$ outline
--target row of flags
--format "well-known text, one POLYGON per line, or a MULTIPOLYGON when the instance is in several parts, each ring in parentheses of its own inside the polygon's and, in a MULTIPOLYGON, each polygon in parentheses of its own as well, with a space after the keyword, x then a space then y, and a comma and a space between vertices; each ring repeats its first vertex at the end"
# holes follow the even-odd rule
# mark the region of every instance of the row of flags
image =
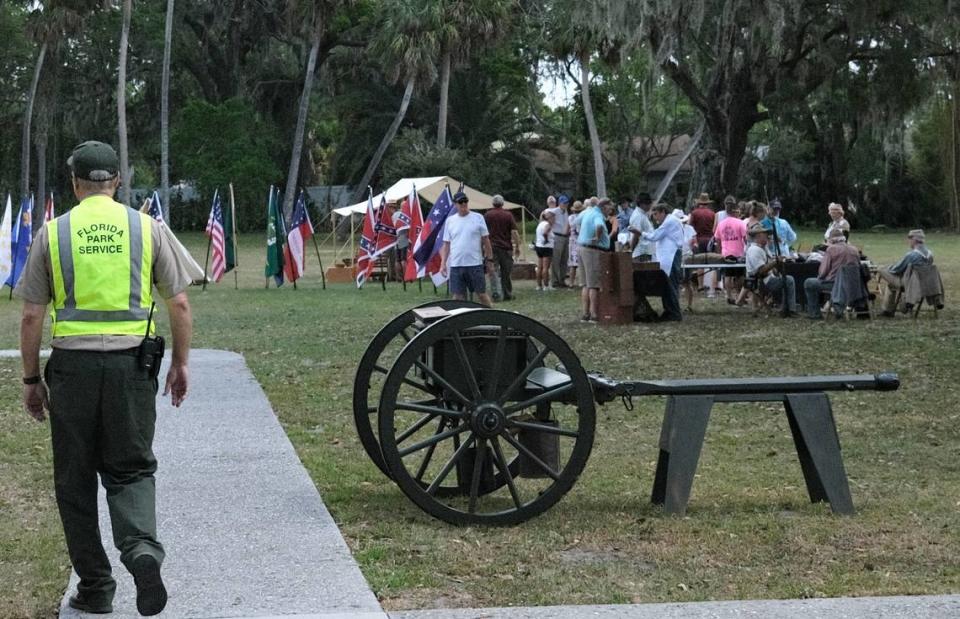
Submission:
MULTIPOLYGON (((16 221, 13 220, 12 197, 8 194, 3 215, 0 221, 0 287, 9 286, 12 290, 18 282, 25 266, 33 238, 32 229, 33 212, 35 201, 33 196, 22 198, 16 221)), ((49 221, 55 217, 53 193, 46 197, 44 208, 44 222, 49 221)))
MULTIPOLYGON (((377 258, 396 245, 399 235, 407 235, 409 251, 403 271, 407 282, 429 275, 437 286, 447 279, 440 274, 440 252, 444 225, 454 206, 450 188, 446 186, 424 221, 418 194, 414 185, 398 211, 382 199, 378 208, 374 209, 371 188, 357 260, 356 284, 361 288, 373 272, 377 258)), ((278 287, 286 281, 294 283, 303 277, 306 261, 306 244, 314 235, 314 229, 307 209, 305 193, 301 190, 293 210, 289 232, 286 228, 281 211, 279 188, 270 186, 268 199, 266 278, 273 278, 278 287)), ((210 271, 200 266, 165 224, 159 195, 156 191, 144 203, 140 210, 159 222, 164 233, 174 247, 182 266, 190 274, 192 281, 218 281, 237 266, 235 235, 235 213, 233 207, 224 210, 220 193, 216 189, 205 231, 210 243, 208 252, 210 271)), ((12 200, 8 194, 0 228, 0 282, 13 288, 19 280, 26 262, 32 240, 32 217, 35 199, 31 197, 22 199, 16 221, 12 218, 12 200)), ((44 221, 50 221, 56 216, 52 192, 45 201, 44 221)))
POLYGON ((358 288, 363 286, 374 270, 377 258, 396 245, 398 236, 407 234, 409 251, 404 266, 404 279, 409 282, 429 275, 437 287, 448 279, 440 273, 440 252, 446 219, 454 212, 454 203, 450 187, 446 186, 424 221, 416 187, 412 185, 410 195, 402 202, 399 214, 387 204, 384 196, 378 209, 373 208, 372 187, 370 192, 358 254, 356 280, 358 288))

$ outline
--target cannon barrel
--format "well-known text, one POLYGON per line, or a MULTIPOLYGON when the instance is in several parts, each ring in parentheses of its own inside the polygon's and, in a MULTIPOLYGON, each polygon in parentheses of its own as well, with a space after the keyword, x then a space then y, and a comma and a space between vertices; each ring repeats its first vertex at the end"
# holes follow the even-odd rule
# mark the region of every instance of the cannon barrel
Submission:
POLYGON ((606 402, 622 396, 653 396, 708 395, 722 396, 727 395, 751 395, 762 396, 789 393, 809 393, 829 391, 853 391, 864 390, 893 391, 899 388, 900 382, 897 373, 786 377, 691 379, 634 381, 618 381, 597 373, 588 373, 598 402, 606 402))

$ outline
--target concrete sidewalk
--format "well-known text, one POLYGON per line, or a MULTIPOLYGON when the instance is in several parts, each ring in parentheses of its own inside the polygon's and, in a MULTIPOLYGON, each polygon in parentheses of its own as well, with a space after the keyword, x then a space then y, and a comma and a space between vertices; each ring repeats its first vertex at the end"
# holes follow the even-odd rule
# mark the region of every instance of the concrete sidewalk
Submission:
POLYGON ((960 595, 914 596, 788 600, 770 600, 628 605, 529 607, 476 609, 456 609, 394 612, 389 615, 391 619, 671 619, 812 619, 942 619, 960 617, 960 595))
MULTIPOLYGON (((157 481, 159 536, 168 553, 162 571, 170 596, 163 618, 263 617, 384 618, 383 612, 261 390, 239 354, 222 351, 196 350, 191 353, 191 394, 180 410, 171 408, 169 398, 159 399, 155 449, 159 462, 157 481)), ((120 565, 109 528, 109 517, 101 488, 100 515, 103 539, 113 562, 118 585, 112 617, 136 617, 134 584, 128 572, 120 565)), ((61 618, 88 616, 68 608, 65 601, 77 584, 73 574, 61 608, 61 618)))

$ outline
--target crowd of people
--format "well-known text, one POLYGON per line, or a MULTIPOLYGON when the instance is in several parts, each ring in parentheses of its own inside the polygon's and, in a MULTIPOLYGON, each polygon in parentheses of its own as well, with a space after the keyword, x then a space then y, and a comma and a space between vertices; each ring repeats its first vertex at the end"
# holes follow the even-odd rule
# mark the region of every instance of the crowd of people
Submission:
MULTIPOLYGON (((851 231, 843 206, 833 202, 827 206, 828 223, 821 243, 802 255, 796 250, 797 234, 783 214, 782 202, 739 201, 728 195, 717 212, 708 193, 699 194, 688 212, 662 202, 655 204, 647 192, 639 194, 635 201, 594 197, 572 201, 567 195, 549 196, 537 222, 534 243, 537 292, 580 287, 582 322, 597 322, 602 252, 629 252, 634 263, 656 262, 663 273, 662 313, 657 314, 642 295, 636 298, 635 315, 647 320, 682 321, 681 292, 690 311, 696 291, 702 292, 709 298, 723 296, 728 304, 738 307, 767 304, 782 308, 783 316, 796 315, 801 300, 810 319, 822 319, 823 296, 849 290, 842 299, 866 303, 865 280, 872 276, 859 249, 848 242, 851 231), (818 263, 816 277, 808 277, 798 284, 785 266, 792 262, 818 263)), ((520 255, 521 243, 514 216, 503 209, 503 197, 494 195, 493 206, 484 216, 470 212, 466 194, 456 194, 457 213, 448 220, 444 233, 443 270, 449 277, 453 298, 465 298, 467 293, 477 294, 482 303, 514 299, 512 280, 513 261, 520 255)), ((899 263, 876 271, 887 288, 882 315, 891 317, 906 285, 903 277, 910 266, 932 264, 933 258, 921 229, 908 233, 909 251, 899 263)), ((836 298, 831 298, 834 311, 838 310, 836 298)))

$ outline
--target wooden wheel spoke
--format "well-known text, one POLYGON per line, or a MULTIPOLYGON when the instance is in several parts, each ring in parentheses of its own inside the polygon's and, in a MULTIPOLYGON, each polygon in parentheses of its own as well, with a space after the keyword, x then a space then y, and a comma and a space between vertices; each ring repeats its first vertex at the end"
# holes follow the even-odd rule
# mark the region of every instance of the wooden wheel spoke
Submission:
POLYGON ((508 427, 515 427, 534 432, 540 432, 575 438, 579 437, 579 432, 565 429, 549 425, 536 423, 508 420, 507 423, 508 427))
POLYGON ((396 443, 399 445, 421 429, 437 417, 437 414, 430 414, 426 415, 419 420, 402 433, 396 437, 396 443))
POLYGON ((470 426, 463 424, 450 429, 418 442, 406 448, 399 451, 400 457, 403 458, 415 452, 429 447, 449 438, 456 436, 468 430, 470 426))
POLYGON ((524 384, 528 376, 535 368, 539 367, 543 360, 550 351, 545 345, 532 360, 528 364, 524 369, 514 380, 501 396, 498 401, 501 406, 505 403, 517 388, 524 384))
POLYGON ((495 395, 500 369, 502 365, 506 342, 506 326, 501 326, 498 333, 497 342, 490 372, 488 372, 485 398, 488 400, 493 400, 495 395))
POLYGON ((560 477, 559 473, 555 471, 528 448, 514 438, 508 433, 503 433, 501 436, 516 449, 525 455, 546 473, 555 481, 560 481, 560 477))
POLYGON ((463 412, 435 406, 431 406, 420 402, 400 401, 394 406, 395 410, 401 410, 431 414, 437 416, 451 417, 459 419, 465 416, 463 412))
POLYGON ((475 401, 480 399, 481 395, 475 374, 459 333, 454 332, 452 339, 458 359, 467 381, 467 384, 475 401))
POLYGON ((563 385, 546 391, 524 401, 503 408, 504 412, 508 415, 522 410, 538 404, 542 402, 548 402, 557 398, 573 390, 574 386, 572 382, 568 382, 563 385))
POLYGON ((472 401, 465 396, 432 368, 417 359, 414 363, 417 368, 424 372, 440 386, 449 392, 452 396, 461 401, 461 403, 468 406, 472 406, 472 401))
POLYGON ((522 507, 522 502, 520 499, 513 476, 509 469, 509 465, 506 461, 497 437, 493 437, 491 441, 495 456, 494 460, 501 473, 507 485, 515 505, 518 509, 522 507))
POLYGON ((432 496, 443 482, 455 465, 462 457, 470 446, 475 442, 475 436, 471 435, 466 441, 465 440, 445 464, 438 475, 428 487, 426 490, 427 494, 432 496))
MULTIPOLYGON (((429 447, 418 469, 415 479, 419 482, 421 482, 424 475, 435 451, 436 444, 429 447)), ((440 434, 443 430, 447 423, 446 418, 441 418, 434 435, 440 434)))
POLYGON ((474 457, 473 475, 471 483, 468 511, 470 513, 475 513, 482 471, 486 453, 486 440, 482 439, 477 442, 477 446, 474 450, 475 458, 474 457))

